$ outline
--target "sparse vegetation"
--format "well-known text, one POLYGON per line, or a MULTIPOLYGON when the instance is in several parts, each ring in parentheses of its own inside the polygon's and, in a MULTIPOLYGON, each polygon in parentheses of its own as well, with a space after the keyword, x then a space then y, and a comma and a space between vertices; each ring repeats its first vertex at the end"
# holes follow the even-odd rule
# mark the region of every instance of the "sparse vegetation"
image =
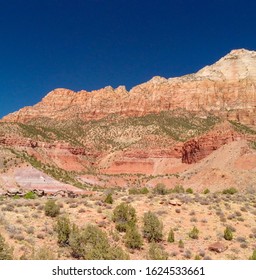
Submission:
POLYGON ((4 237, 0 234, 0 260, 12 260, 13 258, 13 254, 12 250, 9 246, 5 241, 4 237))
POLYGON ((50 199, 46 202, 45 206, 44 211, 45 209, 45 214, 46 216, 55 217, 58 215, 59 215, 60 211, 60 206, 55 203, 55 200, 50 199))
POLYGON ((165 184, 161 183, 158 183, 153 190, 153 193, 156 194, 160 195, 164 195, 168 194, 168 190, 166 188, 165 184))
POLYGON ((105 203, 109 204, 113 204, 113 198, 111 193, 109 193, 106 197, 104 201, 105 203))
POLYGON ((256 260, 256 250, 254 250, 251 257, 249 257, 249 260, 256 260))
POLYGON ((148 255, 150 260, 167 260, 168 258, 168 254, 161 245, 154 242, 153 242, 150 244, 149 251, 148 255))
POLYGON ((236 189, 233 187, 229 188, 228 188, 222 191, 224 192, 221 193, 225 194, 229 194, 232 195, 238 192, 237 189, 236 189))

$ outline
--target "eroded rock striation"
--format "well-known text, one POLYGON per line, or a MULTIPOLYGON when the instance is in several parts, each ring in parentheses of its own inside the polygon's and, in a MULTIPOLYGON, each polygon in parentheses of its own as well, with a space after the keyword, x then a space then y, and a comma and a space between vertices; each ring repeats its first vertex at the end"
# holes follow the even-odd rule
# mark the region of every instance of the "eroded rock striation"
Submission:
POLYGON ((40 102, 34 106, 24 108, 3 118, 4 121, 25 123, 31 120, 44 117, 59 120, 72 119, 77 118, 85 121, 102 118, 110 114, 117 114, 125 116, 142 116, 151 113, 157 113, 168 110, 183 109, 203 115, 207 113, 212 113, 227 119, 234 120, 247 124, 256 124, 256 52, 242 49, 232 51, 211 66, 206 66, 195 74, 187 75, 180 77, 167 79, 160 77, 154 77, 149 81, 134 87, 128 92, 123 85, 115 89, 109 86, 102 89, 89 92, 83 90, 78 92, 66 89, 59 88, 52 91, 40 102))

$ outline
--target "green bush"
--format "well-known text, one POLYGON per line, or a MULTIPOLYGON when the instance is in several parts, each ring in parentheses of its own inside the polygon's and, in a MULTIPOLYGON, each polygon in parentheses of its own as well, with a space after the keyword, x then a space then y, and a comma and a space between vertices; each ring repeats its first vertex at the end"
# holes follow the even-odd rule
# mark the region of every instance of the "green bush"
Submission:
POLYGON ((55 217, 60 213, 60 206, 56 204, 54 200, 49 199, 46 203, 45 206, 44 211, 45 209, 45 214, 46 216, 55 217))
POLYGON ((154 242, 150 244, 148 255, 150 260, 167 260, 168 258, 168 254, 161 245, 154 242))
POLYGON ((168 235, 168 237, 167 241, 171 243, 173 243, 175 240, 174 236, 174 232, 171 228, 168 235))
POLYGON ((230 227, 226 227, 226 229, 224 231, 224 238, 225 240, 229 240, 229 241, 233 239, 233 235, 232 231, 230 227))
POLYGON ((238 192, 237 189, 234 188, 234 187, 230 187, 232 188, 224 189, 222 193, 225 194, 231 194, 232 195, 238 192))
POLYGON ((194 225, 193 229, 189 232, 189 237, 193 239, 198 239, 199 231, 194 225))
POLYGON ((256 260, 256 250, 254 250, 252 256, 248 258, 250 259, 248 260, 256 260))
POLYGON ((184 193, 185 191, 183 186, 179 185, 175 186, 172 190, 173 193, 184 193))
POLYGON ((130 227, 131 227, 135 225, 137 219, 136 218, 136 214, 135 209, 131 206, 124 202, 123 202, 116 207, 113 212, 113 218, 112 218, 116 225, 116 229, 121 232, 125 232, 129 226, 130 227))
POLYGON ((207 194, 211 192, 210 191, 208 188, 204 190, 203 193, 203 194, 207 194))
POLYGON ((149 192, 149 191, 147 187, 143 187, 140 191, 141 194, 148 194, 149 192))
POLYGON ((168 190, 166 188, 165 184, 161 183, 158 183, 153 190, 154 195, 155 194, 164 195, 168 194, 168 190))
POLYGON ((68 245, 69 241, 69 237, 71 232, 71 226, 69 218, 65 216, 60 216, 62 217, 58 217, 56 228, 56 231, 58 235, 58 243, 62 246, 68 245))
POLYGON ((32 191, 28 192, 24 195, 25 200, 26 199, 33 199, 37 198, 37 195, 32 191))
POLYGON ((193 194, 193 189, 191 188, 187 188, 186 191, 186 193, 193 194))
POLYGON ((53 253, 50 248, 44 247, 40 247, 42 248, 39 248, 36 252, 32 254, 31 259, 34 260, 54 260, 55 258, 53 253))
POLYGON ((141 235, 138 230, 136 226, 132 226, 134 227, 128 227, 126 233, 124 237, 126 247, 133 249, 139 249, 141 248, 143 244, 143 240, 141 235))
POLYGON ((124 253, 122 249, 118 247, 111 247, 108 240, 106 233, 104 232, 96 226, 89 224, 85 228, 81 229, 74 225, 70 234, 69 243, 72 251, 72 255, 77 258, 81 259, 90 260, 101 260, 128 259, 128 254, 124 253))
POLYGON ((130 259, 128 254, 120 247, 116 246, 118 247, 111 247, 111 251, 110 258, 112 260, 128 260, 130 259))
POLYGON ((178 247, 180 248, 184 248, 185 246, 183 240, 179 240, 178 247))
POLYGON ((163 225, 161 221, 159 220, 155 214, 149 211, 150 212, 145 213, 143 219, 144 224, 143 231, 143 236, 150 242, 154 241, 157 242, 162 240, 163 235, 162 230, 163 232, 163 225))
POLYGON ((149 192, 149 190, 145 187, 141 188, 142 189, 138 188, 130 188, 129 190, 129 194, 131 195, 144 194, 148 194, 149 192))
POLYGON ((4 237, 0 234, 0 260, 12 260, 13 258, 13 254, 12 250, 13 251, 5 241, 4 237))
POLYGON ((113 198, 111 193, 109 193, 106 197, 104 201, 105 203, 109 204, 113 204, 113 198))

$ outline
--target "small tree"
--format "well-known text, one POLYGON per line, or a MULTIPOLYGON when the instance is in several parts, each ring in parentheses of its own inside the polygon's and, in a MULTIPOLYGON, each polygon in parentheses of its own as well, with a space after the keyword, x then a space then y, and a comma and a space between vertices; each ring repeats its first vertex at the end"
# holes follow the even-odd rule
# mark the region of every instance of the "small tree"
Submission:
POLYGON ((161 183, 158 183, 155 187, 153 191, 154 194, 165 195, 168 193, 168 189, 167 191, 165 184, 161 183))
POLYGON ((71 232, 71 226, 69 218, 65 216, 62 216, 58 218, 57 222, 56 229, 58 236, 58 243, 62 246, 68 245, 69 241, 69 236, 71 232))
POLYGON ((113 221, 114 221, 116 225, 116 229, 121 232, 126 232, 127 228, 130 226, 134 226, 136 222, 136 213, 134 208, 126 203, 123 202, 116 207, 113 212, 113 221))
POLYGON ((148 255, 150 260, 167 260, 168 258, 168 254, 161 245, 154 242, 150 244, 148 255))
POLYGON ((128 227, 126 233, 124 237, 126 247, 133 249, 139 249, 141 248, 143 244, 143 240, 141 235, 138 230, 136 226, 132 226, 134 227, 128 227))
POLYGON ((183 240, 179 240, 178 247, 180 248, 184 248, 185 246, 183 240))
POLYGON ((224 231, 224 236, 225 240, 228 240, 229 241, 233 239, 233 235, 232 231, 230 227, 226 227, 226 229, 224 231))
POLYGON ((13 258, 13 254, 12 250, 9 246, 5 241, 4 237, 0 234, 0 260, 12 260, 13 258))
POLYGON ((109 204, 113 204, 113 198, 111 193, 109 193, 106 197, 104 201, 104 202, 109 204))
POLYGON ((163 235, 162 231, 163 229, 163 225, 162 223, 155 214, 149 211, 150 212, 145 213, 143 219, 144 224, 143 233, 144 237, 150 242, 154 241, 157 242, 162 240, 163 235))
POLYGON ((211 192, 210 191, 208 188, 204 190, 203 193, 203 194, 207 194, 211 192))
POLYGON ((47 201, 45 205, 45 214, 46 216, 55 217, 60 213, 60 206, 55 203, 55 201, 50 199, 50 200, 47 201))
POLYGON ((72 255, 77 258, 87 260, 105 260, 124 259, 128 259, 129 257, 120 247, 116 247, 110 246, 106 233, 96 226, 89 224, 84 228, 80 229, 74 225, 70 234, 69 243, 72 251, 72 255))
POLYGON ((199 231, 194 225, 193 229, 189 232, 189 237, 193 239, 198 239, 199 231))
POLYGON ((168 235, 168 237, 167 241, 171 243, 173 243, 175 240, 174 236, 174 232, 171 228, 168 235))

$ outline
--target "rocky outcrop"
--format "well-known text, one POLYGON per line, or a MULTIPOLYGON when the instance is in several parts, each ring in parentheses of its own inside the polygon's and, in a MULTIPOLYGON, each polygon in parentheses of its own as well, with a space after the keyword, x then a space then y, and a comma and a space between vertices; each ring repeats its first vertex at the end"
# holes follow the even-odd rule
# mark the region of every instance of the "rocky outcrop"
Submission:
POLYGON ((208 248, 210 251, 215 251, 213 252, 221 253, 227 250, 228 247, 224 244, 220 242, 216 242, 211 244, 210 244, 208 248))
POLYGON ((225 124, 218 125, 211 131, 197 138, 192 139, 184 143, 182 149, 182 162, 188 164, 195 163, 199 161, 207 156, 222 146, 231 142, 243 139, 245 136, 233 130, 228 123, 223 123, 225 124))
POLYGON ((26 107, 18 111, 3 118, 3 121, 25 123, 36 118, 41 117, 51 118, 57 120, 64 120, 78 118, 85 121, 101 118, 114 113, 125 116, 140 116, 151 113, 157 113, 167 110, 184 109, 188 111, 201 113, 200 115, 205 114, 210 112, 225 118, 239 121, 246 124, 256 124, 256 52, 242 49, 240 50, 234 50, 211 66, 207 66, 196 73, 177 78, 166 79, 161 77, 155 77, 149 81, 133 88, 129 92, 122 86, 115 89, 111 87, 106 87, 102 89, 90 92, 84 91, 75 92, 67 89, 56 89, 49 93, 43 100, 33 107, 26 107))

